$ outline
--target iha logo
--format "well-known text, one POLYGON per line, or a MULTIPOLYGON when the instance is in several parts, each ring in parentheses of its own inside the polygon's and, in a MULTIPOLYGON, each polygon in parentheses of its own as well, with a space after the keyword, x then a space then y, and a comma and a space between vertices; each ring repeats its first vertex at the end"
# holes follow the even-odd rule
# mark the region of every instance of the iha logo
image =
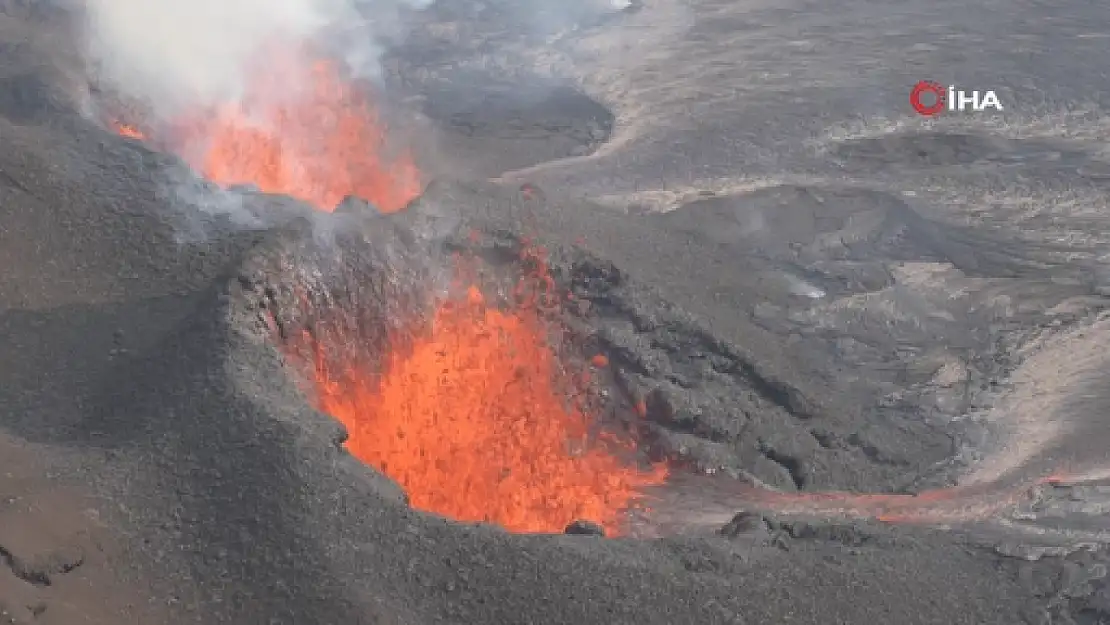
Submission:
POLYGON ((980 112, 989 110, 1004 111, 1003 106, 994 90, 963 90, 951 85, 945 87, 939 83, 931 81, 921 81, 914 85, 909 98, 910 103, 915 112, 923 116, 935 116, 945 111, 952 112, 960 112, 969 111, 980 112))

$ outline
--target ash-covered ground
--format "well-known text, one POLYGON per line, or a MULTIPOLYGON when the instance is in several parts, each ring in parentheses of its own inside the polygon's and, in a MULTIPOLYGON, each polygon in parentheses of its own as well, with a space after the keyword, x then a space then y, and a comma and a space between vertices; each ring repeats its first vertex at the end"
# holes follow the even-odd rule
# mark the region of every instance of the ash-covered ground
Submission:
POLYGON ((1025 2, 1006 6, 818 4, 651 3, 620 14, 585 5, 557 29, 493 4, 441 3, 413 16, 411 35, 385 59, 395 90, 417 106, 437 168, 485 181, 437 181, 411 209, 394 216, 318 213, 290 199, 246 194, 232 216, 205 213, 164 191, 182 165, 90 122, 74 94, 85 75, 56 16, 32 2, 0 4, 0 616, 14 623, 1100 623, 1110 618, 1106 547, 1105 346, 1105 122, 1098 106, 1110 8, 1025 2), (282 289, 321 283, 334 286, 360 310, 379 314, 395 293, 383 276, 403 275, 400 291, 427 278, 460 245, 511 274, 513 251, 527 235, 549 246, 558 283, 588 305, 566 313, 586 353, 606 353, 611 419, 626 418, 642 398, 650 451, 683 467, 640 527, 663 538, 605 540, 591 536, 519 536, 411 511, 395 484, 341 451, 342 428, 309 406, 261 313, 262 302, 296 325, 282 289), (916 79, 946 79, 958 60, 953 81, 995 81, 1013 106, 1001 120, 924 123, 908 118, 903 94, 916 79), (840 490, 891 495, 930 492, 911 500, 798 496, 840 490), (519 193, 521 182, 537 183, 544 196, 519 193), (890 514, 913 523, 881 523, 869 517, 890 514), (337 257, 335 236, 355 246, 337 257))

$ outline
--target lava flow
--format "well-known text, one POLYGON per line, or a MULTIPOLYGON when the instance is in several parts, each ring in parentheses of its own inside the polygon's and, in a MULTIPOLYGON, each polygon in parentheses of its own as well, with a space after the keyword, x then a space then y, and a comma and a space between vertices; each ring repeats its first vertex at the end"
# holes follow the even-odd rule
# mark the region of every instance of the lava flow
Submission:
POLYGON ((455 294, 440 302, 430 322, 393 334, 380 376, 354 362, 333 368, 316 348, 316 392, 322 410, 339 419, 348 428, 350 453, 395 479, 407 492, 412 506, 463 521, 492 522, 514 532, 561 532, 572 520, 585 519, 601 524, 609 535, 622 533, 622 513, 636 506, 645 487, 663 483, 668 473, 663 464, 643 469, 636 464, 634 444, 595 430, 585 399, 584 378, 563 369, 549 339, 552 330, 543 313, 545 299, 532 287, 549 284, 541 262, 539 272, 525 276, 519 285, 515 304, 505 311, 490 305, 477 287, 461 280, 455 294))
POLYGON ((202 107, 149 129, 119 122, 114 126, 121 135, 143 139, 178 156, 212 182, 223 185, 253 185, 263 192, 285 194, 302 200, 330 212, 348 195, 365 199, 384 212, 397 212, 421 192, 419 172, 408 152, 387 156, 384 128, 364 91, 345 80, 338 64, 307 52, 306 48, 294 46, 267 48, 256 67, 249 68, 247 89, 241 97, 217 106, 202 107))

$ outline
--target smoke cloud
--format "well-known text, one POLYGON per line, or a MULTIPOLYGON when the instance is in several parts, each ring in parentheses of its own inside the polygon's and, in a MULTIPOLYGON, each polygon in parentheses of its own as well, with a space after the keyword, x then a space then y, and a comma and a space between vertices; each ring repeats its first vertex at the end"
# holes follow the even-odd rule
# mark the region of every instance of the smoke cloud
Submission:
POLYGON ((382 38, 396 34, 398 11, 404 7, 421 8, 430 0, 377 0, 369 2, 339 0, 86 0, 88 52, 98 71, 98 80, 122 95, 155 108, 158 113, 171 114, 184 107, 234 101, 243 93, 252 63, 258 63, 260 51, 277 42, 302 43, 308 41, 341 40, 341 59, 348 62, 352 71, 371 77, 378 72, 382 38))

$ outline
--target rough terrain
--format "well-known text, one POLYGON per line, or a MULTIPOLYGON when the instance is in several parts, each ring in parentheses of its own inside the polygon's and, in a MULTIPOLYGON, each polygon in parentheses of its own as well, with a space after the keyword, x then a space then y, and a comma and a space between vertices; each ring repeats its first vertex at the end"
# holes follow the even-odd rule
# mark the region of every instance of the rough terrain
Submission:
MULTIPOLYGON (((15 623, 1000 623, 1098 623, 1110 620, 1106 543, 1105 346, 1110 339, 1104 316, 1105 124, 1097 104, 1106 37, 1078 36, 1110 23, 1110 8, 1022 2, 1004 13, 980 6, 941 21, 945 7, 904 6, 863 21, 864 2, 850 2, 834 17, 816 6, 762 7, 647 2, 641 11, 589 22, 530 57, 550 74, 520 89, 532 95, 459 109, 448 81, 429 88, 437 43, 416 33, 393 60, 399 87, 427 99, 424 119, 441 168, 469 181, 438 180, 410 210, 396 216, 321 214, 290 200, 247 194, 241 208, 262 220, 246 228, 166 196, 166 175, 181 176, 181 163, 106 130, 83 115, 82 68, 57 26, 29 4, 0 2, 0 618, 15 623), (258 313, 258 294, 312 275, 303 265, 275 271, 275 255, 326 246, 326 232, 365 233, 371 251, 409 248, 392 260, 430 262, 473 230, 482 231, 485 259, 534 235, 552 248, 556 278, 592 306, 574 321, 612 361, 614 403, 645 397, 654 452, 688 461, 688 472, 662 493, 658 516, 643 522, 666 538, 606 540, 591 536, 515 536, 491 527, 461 525, 408 509, 394 484, 342 452, 340 426, 309 406, 258 313), (1026 46, 1030 61, 1001 55, 956 79, 1014 80, 1031 71, 1044 105, 1011 125, 939 128, 901 120, 904 81, 877 75, 850 86, 829 68, 832 48, 844 63, 878 63, 912 79, 961 55, 951 46, 913 47, 963 29, 968 46, 1026 46), (958 484, 972 490, 907 524, 880 524, 867 502, 793 497, 832 490, 896 494, 958 484), (656 54, 610 52, 602 42, 617 28, 653 34, 656 54), (701 85, 682 83, 692 66, 704 68, 701 85), (519 193, 523 181, 539 184, 544 198, 519 193), (1086 111, 1056 107, 1056 101, 1092 103, 1086 111), (1061 66, 1075 85, 1052 82, 1061 66), (470 170, 449 166, 473 153, 470 170), (864 86, 877 94, 859 110, 864 86), (1036 484, 1053 473, 1062 484, 1036 484)), ((495 20, 453 15, 447 2, 419 18, 461 23, 492 57, 532 44, 495 20)))

